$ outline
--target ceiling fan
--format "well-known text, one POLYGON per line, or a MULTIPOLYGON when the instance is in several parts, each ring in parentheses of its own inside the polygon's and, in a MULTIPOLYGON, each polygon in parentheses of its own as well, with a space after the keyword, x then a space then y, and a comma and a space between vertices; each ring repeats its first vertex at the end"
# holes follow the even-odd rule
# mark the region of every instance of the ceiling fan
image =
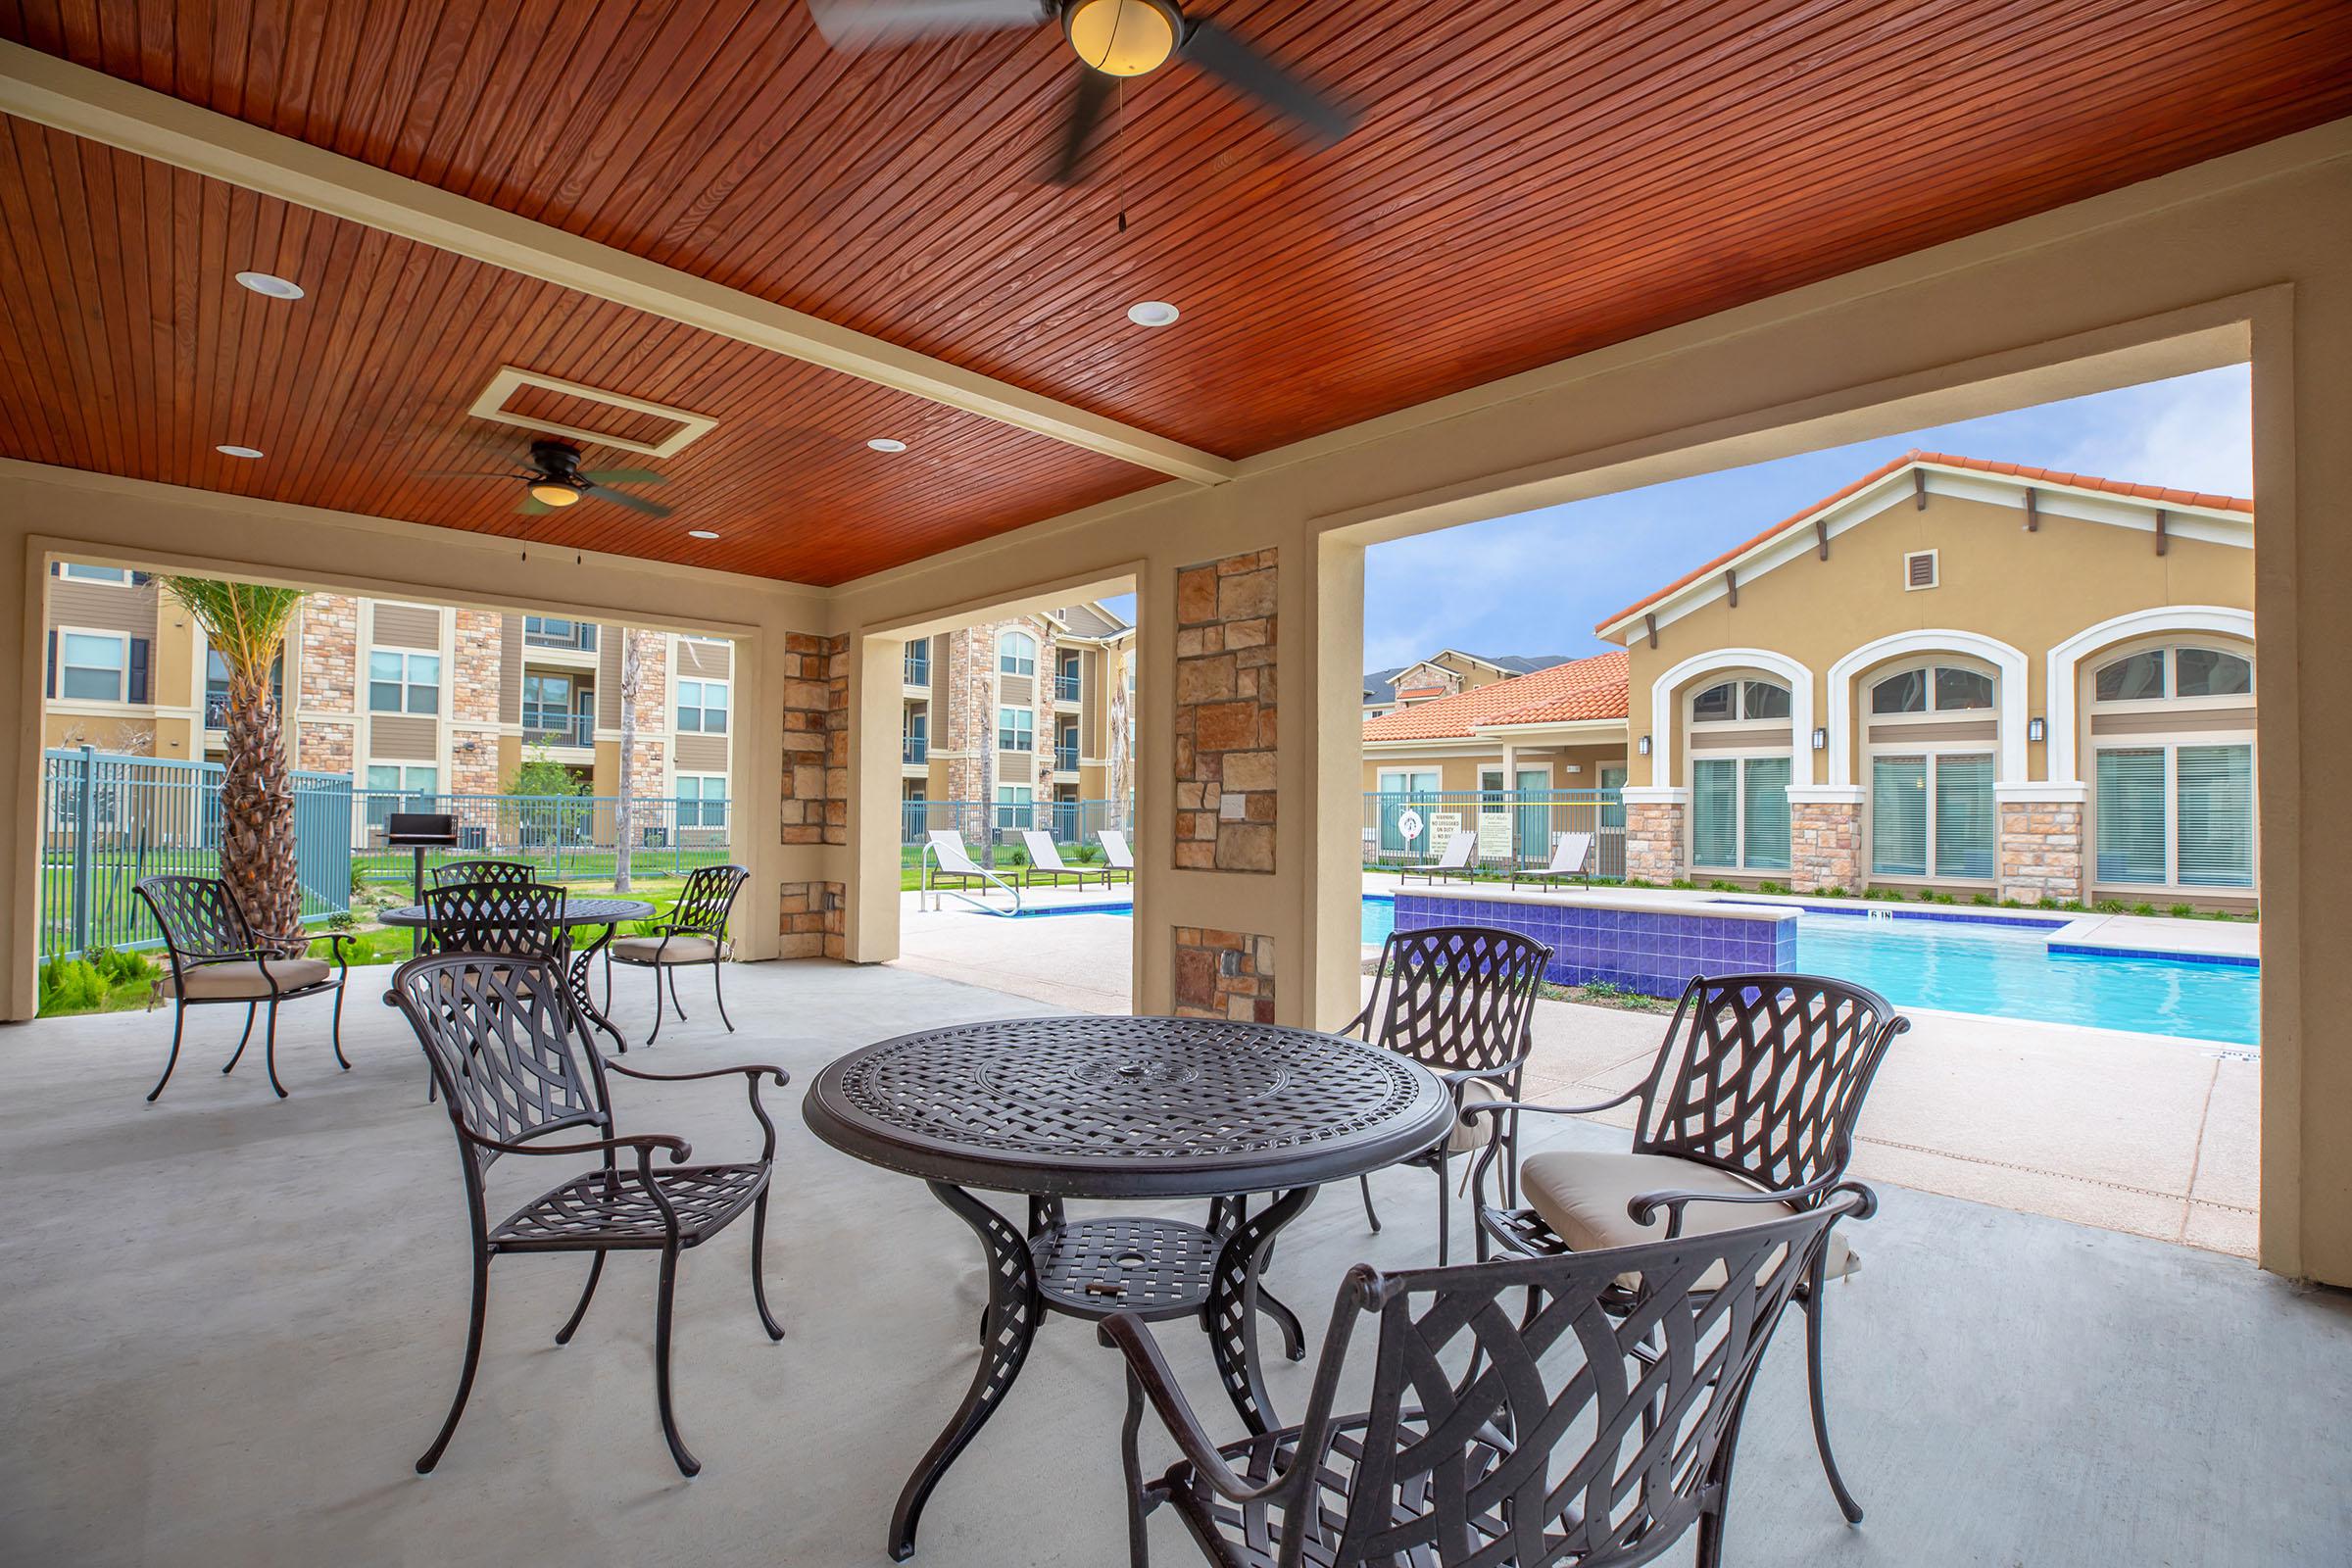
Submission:
POLYGON ((829 44, 846 49, 892 45, 920 38, 1034 26, 1051 22, 1059 27, 1078 64, 1073 99, 1051 176, 1056 183, 1075 184, 1081 175, 1091 134, 1122 78, 1146 76, 1179 56, 1294 122, 1316 145, 1328 145, 1348 135, 1358 117, 1215 23, 1188 15, 1175 0, 808 0, 814 22, 829 44))
POLYGON ((585 470, 579 467, 581 450, 565 441, 542 440, 531 443, 528 471, 510 470, 506 472, 430 470, 420 471, 422 477, 484 477, 521 480, 526 490, 514 511, 527 514, 541 514, 572 505, 584 498, 609 500, 656 517, 671 515, 671 508, 611 487, 617 484, 656 484, 664 482, 664 476, 650 469, 628 468, 585 470))

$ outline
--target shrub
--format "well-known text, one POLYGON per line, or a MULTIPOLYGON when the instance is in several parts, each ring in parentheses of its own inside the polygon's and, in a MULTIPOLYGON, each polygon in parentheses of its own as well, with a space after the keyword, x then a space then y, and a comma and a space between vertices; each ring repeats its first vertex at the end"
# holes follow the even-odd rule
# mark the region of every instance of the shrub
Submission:
POLYGON ((1720 892, 1735 892, 1741 891, 1739 885, 1735 882, 1722 879, 1713 879, 1708 884, 1709 890, 1720 892))
MULTIPOLYGON (((1691 890, 1695 888, 1696 884, 1689 878, 1677 878, 1670 881, 1667 885, 1670 889, 1679 890, 1691 890)), ((1641 884, 1645 886, 1649 884, 1641 884)))
POLYGON ((143 955, 98 946, 86 952, 83 956, 110 988, 146 982, 154 976, 155 968, 143 955))
POLYGON ((1771 895, 1786 895, 1789 890, 1784 885, 1776 881, 1767 880, 1759 882, 1756 890, 1760 893, 1771 895))
POLYGON ((2170 906, 2169 912, 2173 917, 2185 918, 2192 916, 2195 912, 2191 905, 2182 903, 2170 906))
POLYGON ((338 931, 349 931, 355 929, 359 923, 358 916, 352 911, 347 909, 333 912, 329 915, 326 924, 330 929, 338 931))
POLYGON ((43 1015, 88 1011, 102 1008, 108 999, 110 989, 98 969, 85 958, 61 957, 50 960, 40 971, 38 986, 38 1011, 43 1015))
POLYGON ((2153 916, 2156 912, 2156 906, 2151 903, 2142 902, 2132 906, 2131 911, 2133 915, 2146 916, 2153 916))
POLYGON ((1841 886, 1832 886, 1816 889, 1813 896, 1824 899, 1845 899, 1853 896, 1841 886))
POLYGON ((1993 906, 1996 901, 1989 893, 1978 893, 1972 899, 1972 904, 1983 906, 1993 906))
POLYGON ((2098 912, 2114 914, 2127 912, 2128 907, 2121 900, 2109 899, 2097 902, 2092 907, 2098 912))

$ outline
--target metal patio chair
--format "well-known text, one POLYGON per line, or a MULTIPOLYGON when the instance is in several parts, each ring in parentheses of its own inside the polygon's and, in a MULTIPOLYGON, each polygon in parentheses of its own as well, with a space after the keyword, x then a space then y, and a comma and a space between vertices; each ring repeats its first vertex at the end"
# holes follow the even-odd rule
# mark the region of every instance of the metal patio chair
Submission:
POLYGON ((612 964, 618 963, 652 969, 655 978, 656 1015, 645 1044, 650 1047, 658 1037, 662 1019, 662 976, 667 973, 670 1002, 682 1021, 686 1016, 676 991, 676 969, 684 965, 709 964, 712 969, 714 995, 723 1023, 731 1034, 735 1029, 724 1008, 721 968, 728 950, 727 925, 732 906, 749 874, 742 865, 704 866, 691 873, 668 920, 652 926, 653 934, 616 937, 606 949, 606 1012, 611 1010, 612 964))
POLYGON ((170 964, 174 1009, 172 1048, 164 1073, 146 1099, 151 1103, 160 1096, 176 1064, 188 1006, 204 1004, 244 1004, 249 1011, 237 1047, 221 1072, 232 1072, 249 1041, 257 1011, 266 1005, 265 1059, 269 1082, 279 1099, 288 1096, 274 1069, 274 1039, 278 1005, 287 1000, 331 992, 335 1000, 329 1038, 341 1069, 351 1069, 338 1039, 343 989, 348 970, 345 933, 263 932, 251 926, 226 880, 178 874, 141 877, 134 889, 163 933, 170 964), (331 942, 332 962, 308 956, 308 947, 321 939, 331 942))
MULTIPOLYGON (((1371 999, 1361 1012, 1337 1031, 1396 1052, 1427 1066, 1446 1082, 1455 1101, 1457 1119, 1448 1140, 1404 1162, 1436 1173, 1439 1201, 1439 1261, 1449 1260, 1450 1197, 1447 1165, 1455 1156, 1478 1152, 1487 1144, 1486 1127, 1459 1116, 1467 1102, 1517 1100, 1532 1040, 1533 1002, 1553 949, 1513 932, 1475 926, 1446 926, 1393 933, 1384 942, 1371 999)), ((1381 1225, 1366 1175, 1358 1181, 1367 1219, 1376 1234, 1381 1225)), ((1506 1124, 1505 1140, 1515 1157, 1515 1124, 1506 1124)), ((1515 1158, 1506 1158, 1504 1181, 1511 1184, 1515 1158)))
POLYGON ((526 862, 495 859, 469 859, 448 862, 431 868, 431 879, 436 888, 469 884, 528 885, 538 881, 538 868, 526 862))
MULTIPOLYGON (((1836 980, 1789 973, 1693 977, 1682 995, 1654 1067, 1634 1089, 1594 1104, 1565 1107, 1503 1103, 1470 1106, 1467 1117, 1538 1114, 1589 1114, 1633 1102, 1640 1110, 1630 1152, 1553 1151, 1527 1156, 1519 1165, 1519 1195, 1494 1207, 1486 1202, 1486 1176, 1503 1142, 1491 1136, 1472 1172, 1482 1258, 1491 1240, 1523 1255, 1559 1255, 1744 1224, 1759 1212, 1812 1210, 1843 1182, 1861 1107, 1888 1046, 1910 1023, 1876 993, 1836 980), (1663 1228, 1650 1217, 1665 1208, 1663 1228)), ((1842 1512, 1851 1523, 1864 1516, 1838 1469, 1828 1435, 1822 1374, 1823 1286, 1859 1269, 1860 1258, 1837 1236, 1818 1255, 1796 1298, 1806 1316, 1811 1417, 1822 1466, 1842 1512)), ((1612 1312, 1639 1311, 1635 1293, 1602 1296, 1612 1312)))
POLYGON ((1219 1446, 1200 1424, 1144 1321, 1128 1313, 1105 1319, 1099 1336, 1127 1361, 1128 1398, 1122 1443, 1133 1568, 1149 1568, 1147 1515, 1163 1503, 1174 1508, 1208 1560, 1226 1568, 1626 1568, 1657 1558, 1696 1525, 1698 1568, 1721 1564, 1736 1441, 1753 1377, 1786 1305, 1815 1268, 1836 1222, 1872 1212, 1873 1195, 1849 1184, 1798 1213, 1776 1212, 1764 1223, 1599 1252, 1522 1257, 1386 1275, 1359 1264, 1340 1288, 1302 1421, 1219 1446), (1337 1387, 1359 1318, 1380 1319, 1367 1404, 1359 1415, 1334 1414, 1337 1387), (1156 1480, 1145 1481, 1136 1440, 1147 1404, 1175 1441, 1182 1458, 1156 1480), (1624 1315, 1603 1305, 1611 1294, 1631 1294, 1640 1310, 1624 1315))
MULTIPOLYGON (((426 890, 423 905, 427 921, 423 954, 466 954, 492 956, 543 958, 569 966, 568 932, 563 919, 568 892, 561 886, 503 881, 445 884, 426 890)), ((428 1072, 428 1102, 437 1097, 437 1081, 428 1072)))
POLYGON ((762 1077, 780 1089, 789 1078, 776 1066, 745 1064, 685 1073, 655 1073, 607 1062, 579 1034, 561 962, 448 953, 409 961, 394 975, 394 1000, 414 1027, 447 1105, 461 1157, 471 1235, 472 1292, 466 1346, 458 1391, 440 1432, 415 1468, 429 1474, 444 1452, 464 1409, 479 1364, 490 1261, 511 1252, 588 1251, 595 1254, 581 1297, 555 1341, 566 1345, 583 1319, 611 1250, 660 1250, 655 1348, 657 1400, 664 1438, 680 1470, 691 1477, 701 1466, 680 1439, 671 1404, 670 1348, 676 1272, 680 1253, 706 1243, 749 1208, 753 1296, 762 1326, 772 1341, 784 1336, 765 1303, 762 1259, 765 1218, 776 1134, 760 1097, 762 1077), (607 1074, 672 1082, 745 1075, 751 1110, 763 1135, 757 1161, 689 1166, 690 1147, 674 1135, 618 1133, 607 1074), (602 1162, 549 1189, 493 1225, 485 1184, 490 1167, 501 1155, 593 1155, 602 1162), (575 1127, 593 1134, 587 1141, 546 1145, 536 1141, 575 1127), (622 1169, 617 1156, 625 1149, 635 1167, 622 1169), (669 1165, 656 1168, 656 1152, 667 1153, 669 1165))

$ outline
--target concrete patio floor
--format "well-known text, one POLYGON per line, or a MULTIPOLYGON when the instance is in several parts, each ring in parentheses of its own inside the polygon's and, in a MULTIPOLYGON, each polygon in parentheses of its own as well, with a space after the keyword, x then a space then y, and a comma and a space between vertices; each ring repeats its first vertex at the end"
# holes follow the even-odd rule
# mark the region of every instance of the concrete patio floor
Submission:
MULTIPOLYGON (((1854 1170, 1862 1177, 2247 1257, 2256 1250, 2259 1063, 2249 1052, 2208 1042, 1920 1009, 1883 1068, 1864 1117, 1854 1170)), ((903 967, 1017 994, 1061 1010, 1128 1011, 1132 922, 1120 916, 1088 913, 1009 921, 957 908, 915 912, 910 903, 903 917, 903 967)), ((1631 1086, 1653 1061, 1666 1021, 1663 1015, 1544 1001, 1537 1005, 1530 1093, 1550 1102, 1591 1103, 1631 1086)), ((1630 1126, 1630 1111, 1606 1117, 1630 1126)))
MULTIPOLYGON (((1034 1002, 899 969, 802 963, 735 966, 727 980, 740 1034, 724 1035, 706 1004, 631 1062, 678 1070, 755 1058, 788 1066, 768 1266, 770 1296, 790 1337, 771 1347, 753 1318, 741 1228, 687 1258, 679 1294, 678 1410, 706 1471, 684 1482, 662 1449, 651 1396, 652 1259, 618 1259, 571 1347, 550 1344, 585 1272, 580 1259, 507 1259, 494 1269, 485 1364, 465 1422, 434 1477, 410 1469, 446 1408, 464 1336, 466 1237, 456 1157, 443 1112, 423 1102, 420 1055, 396 1015, 356 994, 345 1022, 354 1072, 335 1072, 316 1016, 291 1010, 279 1066, 294 1098, 276 1102, 256 1071, 219 1075, 235 1030, 201 1014, 179 1075, 157 1105, 141 1103, 169 1033, 163 1014, 78 1017, 8 1028, 0 1137, 12 1221, 0 1235, 0 1560, 30 1564, 314 1565, 878 1564, 891 1500, 969 1378, 980 1270, 970 1235, 913 1182, 838 1156, 804 1131, 795 1102, 818 1066, 845 1050, 915 1026, 1038 1010, 1034 1002)), ((2352 1448, 2336 1435, 2352 1366, 2352 1299, 2297 1290, 2233 1258, 1886 1185, 1882 1213, 1854 1236, 1867 1266, 1831 1298, 1830 1385, 1844 1465, 1871 1517, 1844 1528, 1818 1473, 1804 1413, 1801 1336, 1785 1333, 1768 1361, 1741 1439, 1730 1555, 1739 1564, 2340 1564, 2352 1557, 2352 1448)), ((1098 1567, 1125 1560, 1115 1451, 1122 1391, 1116 1363, 1078 1322, 1050 1321, 1013 1396, 931 1500, 916 1563, 1098 1567)), ((1429 1177, 1399 1170, 1377 1179, 1389 1230, 1371 1237, 1349 1192, 1331 1192, 1289 1231, 1270 1277, 1318 1338, 1344 1266, 1426 1262, 1435 1225, 1429 1177)), ((679 1131, 712 1158, 756 1142, 735 1085, 622 1086, 623 1129, 679 1131)), ((1212 1426, 1232 1431, 1200 1335, 1166 1324, 1161 1337, 1212 1426)), ((1154 1521, 1155 1561, 1199 1561, 1172 1519, 1154 1521)), ((1286 1412, 1303 1398, 1307 1369, 1275 1360, 1271 1384, 1286 1412)), ((1615 1130, 1571 1122, 1540 1135, 1557 1144, 1614 1146, 1615 1130)), ((500 1165, 498 1197, 553 1178, 500 1165)))

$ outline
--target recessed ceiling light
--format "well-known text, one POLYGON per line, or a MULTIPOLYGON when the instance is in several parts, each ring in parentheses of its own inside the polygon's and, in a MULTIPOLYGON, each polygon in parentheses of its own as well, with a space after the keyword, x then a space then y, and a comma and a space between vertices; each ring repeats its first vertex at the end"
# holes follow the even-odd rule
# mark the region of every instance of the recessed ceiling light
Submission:
POLYGON ((1150 327, 1163 327, 1174 323, 1181 314, 1174 304, 1162 301, 1144 301, 1130 306, 1126 313, 1130 320, 1139 325, 1150 327))
POLYGON ((867 446, 875 452, 890 454, 902 453, 907 450, 907 443, 894 438, 875 438, 867 441, 867 446))
POLYGON ((721 535, 714 531, 703 529, 688 530, 689 537, 701 540, 717 540, 721 535))
POLYGON ((301 286, 286 279, 259 271, 242 271, 236 274, 236 281, 251 291, 275 299, 292 300, 303 298, 305 292, 301 286))
POLYGON ((217 451, 223 455, 239 459, 259 459, 265 456, 262 450, 248 446, 229 444, 216 446, 217 451))

